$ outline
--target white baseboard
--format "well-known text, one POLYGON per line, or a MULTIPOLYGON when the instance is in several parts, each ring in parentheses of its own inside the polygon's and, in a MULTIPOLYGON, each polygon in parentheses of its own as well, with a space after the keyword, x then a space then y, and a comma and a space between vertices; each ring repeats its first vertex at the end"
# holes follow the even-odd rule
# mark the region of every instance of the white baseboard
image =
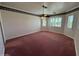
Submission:
POLYGON ((12 38, 20 37, 26 35, 32 34, 33 33, 41 31, 39 30, 37 31, 35 31, 24 34, 19 35, 12 37, 8 38, 7 40, 14 39, 12 38))
POLYGON ((77 50, 76 40, 74 40, 75 45, 76 55, 77 56, 79 56, 77 50))

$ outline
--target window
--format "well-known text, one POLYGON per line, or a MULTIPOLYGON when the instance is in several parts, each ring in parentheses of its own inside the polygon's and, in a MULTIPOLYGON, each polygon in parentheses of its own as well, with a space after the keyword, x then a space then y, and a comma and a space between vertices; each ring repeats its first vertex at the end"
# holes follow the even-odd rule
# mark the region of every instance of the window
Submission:
POLYGON ((61 27, 62 19, 62 17, 53 17, 51 18, 49 24, 50 22, 50 26, 57 27, 61 27))
POLYGON ((67 28, 72 28, 73 24, 73 21, 74 17, 75 16, 72 15, 68 16, 67 28))
POLYGON ((42 26, 44 26, 45 28, 46 24, 46 17, 43 17, 42 20, 42 26))

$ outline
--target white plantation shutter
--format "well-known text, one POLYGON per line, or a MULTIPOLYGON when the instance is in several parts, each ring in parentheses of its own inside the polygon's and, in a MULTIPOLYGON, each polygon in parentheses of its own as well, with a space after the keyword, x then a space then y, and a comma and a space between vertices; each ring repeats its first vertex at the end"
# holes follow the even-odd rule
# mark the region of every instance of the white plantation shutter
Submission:
POLYGON ((73 24, 73 21, 74 17, 75 16, 72 15, 68 16, 67 28, 72 28, 73 24))
POLYGON ((56 27, 61 27, 62 19, 62 17, 52 17, 48 20, 49 22, 49 26, 56 27))

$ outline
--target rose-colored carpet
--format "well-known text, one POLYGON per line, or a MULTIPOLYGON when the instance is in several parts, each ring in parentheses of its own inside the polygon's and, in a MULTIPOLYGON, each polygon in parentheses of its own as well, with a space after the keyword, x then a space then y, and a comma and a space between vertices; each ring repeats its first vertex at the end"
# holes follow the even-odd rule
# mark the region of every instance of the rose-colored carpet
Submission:
POLYGON ((76 55, 75 51, 74 40, 62 34, 54 33, 52 32, 43 31, 35 33, 32 34, 19 37, 13 39, 7 40, 6 45, 6 49, 5 54, 7 54, 11 56, 75 56, 76 55))

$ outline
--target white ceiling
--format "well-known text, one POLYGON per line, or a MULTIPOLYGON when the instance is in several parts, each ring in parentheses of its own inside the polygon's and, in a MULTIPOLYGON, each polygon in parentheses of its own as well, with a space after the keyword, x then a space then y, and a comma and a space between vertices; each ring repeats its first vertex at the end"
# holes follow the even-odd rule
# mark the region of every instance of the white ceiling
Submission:
MULTIPOLYGON (((43 14, 43 10, 42 5, 45 3, 41 2, 5 2, 1 4, 12 7, 19 9, 21 9, 28 12, 36 14, 43 14)), ((47 6, 48 6, 47 11, 48 14, 53 14, 55 11, 57 13, 61 13, 69 10, 75 7, 78 7, 79 6, 79 2, 46 2, 47 6)))

